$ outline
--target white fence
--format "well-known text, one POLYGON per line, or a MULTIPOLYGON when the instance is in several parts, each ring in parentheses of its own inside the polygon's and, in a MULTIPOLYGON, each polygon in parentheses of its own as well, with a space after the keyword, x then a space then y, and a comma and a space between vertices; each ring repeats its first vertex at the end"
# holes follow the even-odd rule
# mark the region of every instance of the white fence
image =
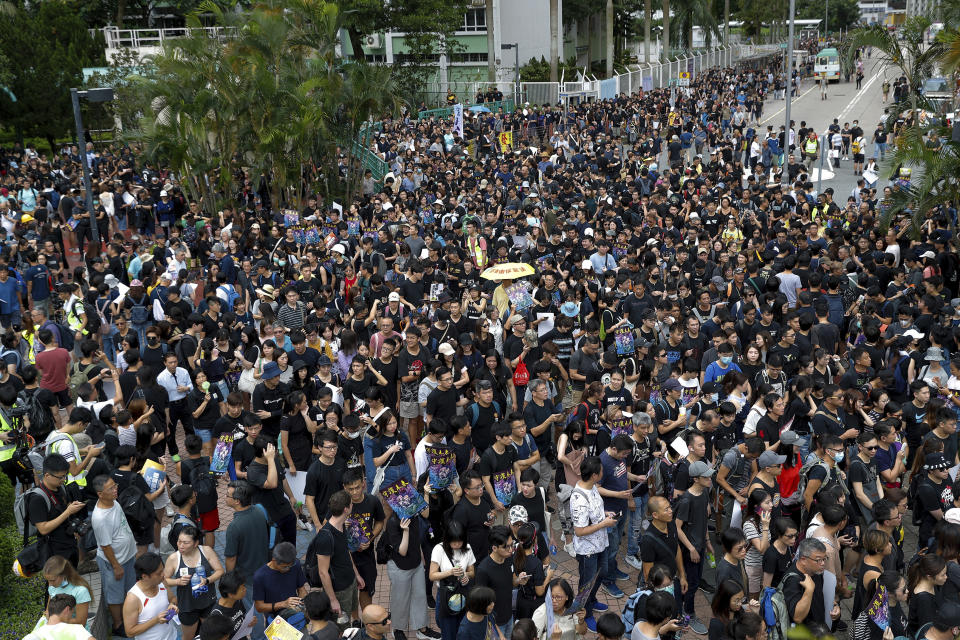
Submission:
POLYGON ((676 83, 682 70, 690 73, 692 78, 708 69, 716 67, 731 67, 748 60, 778 53, 782 50, 780 45, 743 45, 735 44, 681 57, 662 63, 645 63, 630 65, 630 70, 605 80, 599 80, 594 77, 582 77, 578 80, 559 83, 541 82, 521 82, 521 101, 533 104, 556 104, 560 98, 575 98, 579 100, 602 99, 623 93, 632 94, 640 91, 666 87, 676 83))

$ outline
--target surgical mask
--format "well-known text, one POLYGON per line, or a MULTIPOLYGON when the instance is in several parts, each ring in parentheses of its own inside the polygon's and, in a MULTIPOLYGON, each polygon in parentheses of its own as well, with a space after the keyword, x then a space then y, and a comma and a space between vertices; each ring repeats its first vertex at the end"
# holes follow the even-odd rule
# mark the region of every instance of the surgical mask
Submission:
POLYGON ((839 452, 832 455, 836 463, 838 464, 842 462, 844 458, 844 454, 843 452, 839 452))
POLYGON ((279 260, 278 263, 278 265, 282 267, 286 265, 286 261, 284 260, 279 260))
POLYGON ((911 322, 909 319, 905 319, 907 320, 900 320, 900 325, 905 328, 910 326, 911 322))
POLYGON ((340 433, 346 438, 349 439, 355 439, 360 436, 360 431, 352 432, 352 433, 349 431, 345 429, 340 433))
POLYGON ((719 393, 713 393, 708 396, 710 403, 714 403, 718 402, 719 397, 719 393))
POLYGON ((732 356, 721 356, 720 360, 722 364, 727 365, 729 365, 732 361, 732 356))
POLYGON ((671 584, 668 586, 656 589, 655 591, 669 593, 670 595, 674 595, 675 584, 671 584))

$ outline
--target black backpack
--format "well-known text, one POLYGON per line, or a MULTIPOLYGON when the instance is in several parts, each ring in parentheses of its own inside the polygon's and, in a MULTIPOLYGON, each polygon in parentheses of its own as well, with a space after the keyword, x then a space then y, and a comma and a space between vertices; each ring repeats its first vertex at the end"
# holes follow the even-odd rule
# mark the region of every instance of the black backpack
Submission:
POLYGON ((217 508, 218 495, 217 490, 217 478, 210 469, 208 458, 203 458, 190 462, 191 469, 189 473, 189 483, 197 493, 197 509, 199 513, 207 513, 217 508))
POLYGON ((153 530, 156 514, 152 504, 146 497, 140 488, 136 487, 133 483, 129 483, 118 495, 118 501, 126 517, 131 530, 138 535, 143 535, 153 530))
POLYGON ((39 390, 38 389, 29 394, 26 390, 21 390, 17 397, 17 406, 22 407, 26 409, 26 417, 29 422, 29 432, 37 442, 43 441, 55 427, 52 411, 47 407, 43 407, 37 400, 36 396, 39 390))

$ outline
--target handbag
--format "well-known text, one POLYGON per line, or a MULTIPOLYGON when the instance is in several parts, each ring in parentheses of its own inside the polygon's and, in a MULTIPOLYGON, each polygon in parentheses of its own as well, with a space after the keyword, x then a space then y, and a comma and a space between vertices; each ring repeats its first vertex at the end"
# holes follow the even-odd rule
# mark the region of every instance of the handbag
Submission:
POLYGON ((111 301, 107 300, 102 308, 98 308, 98 313, 101 324, 100 331, 101 335, 107 336, 111 335, 113 331, 113 327, 112 323, 108 322, 105 315, 105 309, 110 302, 111 301))
POLYGON ((260 360, 260 351, 259 347, 255 347, 257 350, 257 356, 254 361, 254 365, 248 369, 244 369, 240 374, 237 384, 238 389, 244 392, 252 394, 256 386, 256 380, 254 375, 258 368, 262 370, 262 365, 260 360))
POLYGON ((371 486, 370 494, 377 494, 384 480, 387 467, 389 467, 392 460, 396 453, 395 451, 388 459, 385 464, 377 468, 373 482, 371 486))
MULTIPOLYGON (((45 536, 40 536, 37 540, 29 544, 25 544, 20 552, 17 556, 13 568, 14 574, 20 577, 27 578, 40 572, 47 560, 51 555, 49 542, 45 536)), ((23 541, 26 542, 26 534, 23 541)))

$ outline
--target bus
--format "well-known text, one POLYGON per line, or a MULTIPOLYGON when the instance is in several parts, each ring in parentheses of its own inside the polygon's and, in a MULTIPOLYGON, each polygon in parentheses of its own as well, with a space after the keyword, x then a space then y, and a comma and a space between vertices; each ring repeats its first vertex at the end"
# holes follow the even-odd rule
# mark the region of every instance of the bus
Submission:
POLYGON ((826 77, 828 81, 835 80, 840 81, 840 63, 839 54, 836 48, 824 48, 816 56, 814 68, 814 73, 816 78, 826 77))

